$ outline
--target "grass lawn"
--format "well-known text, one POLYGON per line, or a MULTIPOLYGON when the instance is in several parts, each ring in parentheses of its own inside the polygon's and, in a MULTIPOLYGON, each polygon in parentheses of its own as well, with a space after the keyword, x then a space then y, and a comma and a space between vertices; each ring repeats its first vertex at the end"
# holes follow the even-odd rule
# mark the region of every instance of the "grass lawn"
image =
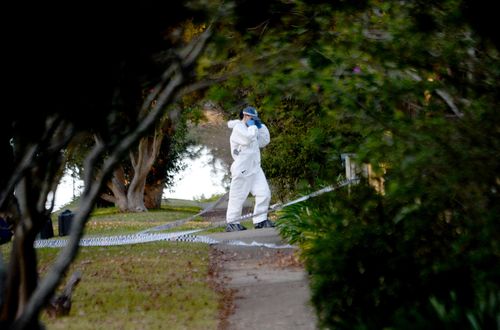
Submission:
MULTIPOLYGON (((82 278, 74 291, 70 316, 51 318, 44 311, 40 317, 49 329, 217 329, 219 312, 218 307, 220 296, 213 287, 209 275, 209 246, 202 243, 190 243, 161 241, 142 244, 102 247, 81 247, 78 256, 68 273, 70 276, 76 269, 81 272, 82 278)), ((173 207, 169 205, 167 209, 143 213, 133 214, 118 213, 114 208, 95 210, 86 226, 85 235, 97 235, 102 236, 133 233, 173 221, 187 218, 197 213, 199 209, 192 206, 173 207)), ((51 248, 37 249, 40 276, 42 277, 60 250, 51 248)), ((208 225, 199 219, 185 224, 181 229, 194 228, 202 228, 208 225)), ((1 246, 0 251, 5 261, 9 258, 10 243, 1 246)), ((54 235, 57 239, 57 214, 53 218, 54 235)))
MULTIPOLYGON (((156 210, 140 213, 120 213, 114 207, 110 208, 97 209, 93 212, 86 225, 84 235, 89 236, 105 236, 130 234, 150 228, 165 224, 180 219, 185 219, 199 212, 201 209, 194 207, 165 207, 160 210, 156 210)), ((52 222, 55 236, 59 236, 58 229, 58 222, 57 220, 58 214, 52 215, 52 222)))
MULTIPOLYGON (((42 318, 48 329, 217 329, 218 319, 218 296, 211 286, 208 276, 209 254, 208 245, 204 244, 173 242, 154 242, 154 243, 104 247, 89 247, 81 248, 79 255, 71 268, 69 274, 78 269, 82 274, 82 279, 75 289, 71 311, 69 317, 51 318, 44 312, 42 318)), ((44 272, 57 253, 58 249, 39 249, 40 271, 44 272)))

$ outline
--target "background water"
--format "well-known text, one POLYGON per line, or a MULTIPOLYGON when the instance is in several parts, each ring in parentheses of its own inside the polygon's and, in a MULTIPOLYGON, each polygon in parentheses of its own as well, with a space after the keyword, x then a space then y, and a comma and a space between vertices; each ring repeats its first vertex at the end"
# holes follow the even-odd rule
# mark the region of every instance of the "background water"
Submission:
MULTIPOLYGON (((189 199, 188 200, 198 199, 203 196, 207 198, 217 194, 222 194, 227 190, 223 185, 225 170, 220 160, 216 160, 212 165, 212 158, 207 148, 201 148, 199 155, 193 159, 187 157, 182 160, 186 165, 185 169, 177 174, 173 186, 169 189, 164 189, 163 198, 189 199)), ((84 183, 80 180, 72 178, 70 173, 66 173, 63 177, 57 189, 55 196, 55 203, 54 210, 58 210, 63 206, 68 203, 80 194, 84 183)))

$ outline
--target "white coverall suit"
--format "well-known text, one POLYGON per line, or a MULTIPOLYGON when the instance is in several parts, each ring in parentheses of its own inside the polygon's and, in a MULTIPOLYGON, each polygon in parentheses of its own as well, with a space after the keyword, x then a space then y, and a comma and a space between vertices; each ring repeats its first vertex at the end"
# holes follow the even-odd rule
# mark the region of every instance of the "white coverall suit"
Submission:
MULTIPOLYGON (((259 130, 255 124, 249 127, 241 120, 232 120, 228 122, 228 127, 232 129, 232 133, 230 137, 231 154, 234 161, 231 167, 231 181, 228 205, 226 217, 226 221, 230 223, 241 216, 244 203, 250 192, 255 198, 254 214, 267 211, 269 207, 271 197, 271 193, 264 173, 261 167, 261 160, 260 149, 266 146, 270 141, 270 136, 269 131, 263 123, 259 130)), ((267 212, 263 214, 253 217, 253 224, 259 223, 267 219, 267 212)))

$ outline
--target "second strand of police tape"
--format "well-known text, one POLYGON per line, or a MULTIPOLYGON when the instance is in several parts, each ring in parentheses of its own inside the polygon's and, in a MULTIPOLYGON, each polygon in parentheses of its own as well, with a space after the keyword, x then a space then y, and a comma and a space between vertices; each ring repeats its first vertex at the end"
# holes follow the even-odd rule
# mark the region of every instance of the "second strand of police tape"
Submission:
MULTIPOLYGON (((152 232, 171 229, 180 226, 209 211, 219 204, 223 197, 209 207, 205 209, 197 214, 185 219, 177 220, 164 225, 153 227, 134 234, 83 238, 80 241, 79 246, 111 246, 142 243, 165 240, 170 241, 175 241, 198 242, 210 244, 222 243, 215 239, 205 236, 193 235, 199 232, 212 228, 227 225, 226 221, 215 222, 207 228, 188 230, 176 232, 162 233, 154 233, 152 232)), ((319 190, 286 203, 280 203, 270 206, 268 210, 258 213, 249 213, 235 219, 232 218, 230 222, 237 222, 251 218, 255 216, 280 210, 288 206, 302 202, 314 197, 319 196, 346 186, 357 180, 345 180, 334 185, 328 186, 319 190)), ((59 248, 63 247, 67 244, 67 239, 49 239, 35 241, 35 248, 41 248, 48 247, 59 248)), ((277 246, 273 244, 257 243, 254 242, 249 244, 241 241, 224 241, 225 244, 234 245, 240 245, 263 246, 273 248, 287 248, 293 246, 287 245, 283 245, 277 246)))

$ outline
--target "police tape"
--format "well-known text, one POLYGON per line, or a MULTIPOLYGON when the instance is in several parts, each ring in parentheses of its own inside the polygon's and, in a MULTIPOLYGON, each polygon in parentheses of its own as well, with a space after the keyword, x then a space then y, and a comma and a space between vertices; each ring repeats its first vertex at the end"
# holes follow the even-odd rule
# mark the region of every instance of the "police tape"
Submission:
MULTIPOLYGON (((227 223, 233 223, 245 220, 264 214, 266 214, 280 210, 288 206, 302 202, 314 197, 333 191, 353 183, 357 183, 360 179, 346 179, 334 185, 331 185, 296 199, 285 203, 277 203, 272 205, 265 211, 254 213, 249 213, 233 219, 216 222, 206 229, 227 225, 227 223)), ((227 193, 209 207, 194 215, 188 218, 171 222, 167 224, 154 227, 142 231, 141 233, 145 233, 153 231, 167 230, 184 224, 206 213, 222 202, 227 195, 227 193)))
MULTIPOLYGON (((87 237, 80 239, 79 246, 110 246, 125 245, 141 243, 145 243, 164 240, 176 240, 180 237, 198 232, 200 230, 187 230, 189 231, 184 231, 172 233, 156 233, 142 234, 138 233, 126 235, 105 236, 87 237)), ((36 240, 34 244, 35 248, 62 248, 68 243, 68 239, 43 239, 41 240, 36 240)))
MULTIPOLYGON (((250 243, 246 243, 241 241, 219 241, 211 237, 193 234, 201 232, 213 228, 227 225, 228 222, 237 222, 252 218, 256 216, 277 211, 287 207, 327 193, 357 182, 357 179, 352 180, 344 180, 334 185, 328 186, 309 194, 288 202, 275 204, 269 207, 268 210, 256 213, 249 213, 229 221, 225 221, 216 222, 206 228, 166 233, 150 233, 156 231, 168 230, 182 225, 209 211, 222 202, 227 194, 223 196, 210 206, 198 213, 187 218, 174 221, 167 224, 154 227, 132 234, 124 235, 86 237, 82 238, 79 243, 80 246, 111 246, 144 243, 159 241, 174 241, 197 242, 212 244, 242 245, 257 246, 263 246, 271 248, 292 248, 292 245, 278 245, 254 242, 250 243)), ((60 248, 66 246, 68 239, 40 239, 35 241, 34 248, 60 248)))
MULTIPOLYGON (((348 180, 344 180, 340 182, 335 185, 331 185, 299 198, 293 200, 286 203, 278 203, 273 205, 269 207, 267 211, 265 211, 254 213, 249 213, 239 217, 225 221, 224 223, 230 223, 237 222, 251 218, 261 215, 277 211, 282 209, 288 206, 302 202, 314 197, 336 190, 340 188, 348 185, 355 182, 359 181, 355 179, 350 179, 348 180)), ((222 221, 217 224, 223 223, 222 221)))
MULTIPOLYGON (((121 235, 102 237, 96 237, 82 238, 79 243, 79 246, 86 247, 97 247, 110 246, 127 245, 163 241, 187 242, 192 243, 202 243, 211 245, 218 244, 245 246, 254 246, 280 249, 287 248, 297 248, 289 244, 279 245, 272 243, 264 243, 254 241, 250 243, 239 240, 218 240, 212 237, 203 235, 192 235, 207 229, 192 230, 168 233, 153 233, 121 235)), ((63 248, 68 244, 68 239, 46 239, 44 240, 35 240, 34 248, 63 248)))

